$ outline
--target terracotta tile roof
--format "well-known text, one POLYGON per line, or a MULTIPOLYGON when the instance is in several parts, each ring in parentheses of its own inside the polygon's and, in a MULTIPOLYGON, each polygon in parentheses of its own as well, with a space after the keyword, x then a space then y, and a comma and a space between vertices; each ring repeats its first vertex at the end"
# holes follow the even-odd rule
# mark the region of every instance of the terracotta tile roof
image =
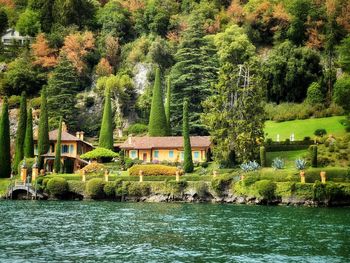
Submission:
MULTIPOLYGON (((130 137, 119 147, 122 149, 143 149, 164 148, 183 148, 183 136, 165 137, 150 137, 146 136, 144 137, 130 137)), ((206 148, 210 147, 211 143, 209 136, 192 136, 190 138, 192 147, 206 148)))
MULTIPOLYGON (((73 135, 67 132, 63 131, 62 132, 61 137, 61 141, 80 141, 90 146, 92 146, 91 144, 85 141, 80 140, 80 139, 73 135)), ((58 129, 54 130, 49 132, 49 140, 52 141, 57 141, 58 135, 58 129)), ((33 139, 36 140, 37 140, 37 138, 33 139)))

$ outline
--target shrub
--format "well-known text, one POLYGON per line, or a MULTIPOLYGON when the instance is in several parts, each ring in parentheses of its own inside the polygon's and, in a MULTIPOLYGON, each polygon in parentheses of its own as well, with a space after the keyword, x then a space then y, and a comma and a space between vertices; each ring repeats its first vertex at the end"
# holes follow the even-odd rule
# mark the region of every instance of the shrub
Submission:
POLYGON ((321 89, 320 85, 316 82, 313 82, 308 88, 307 92, 307 96, 306 101, 310 104, 312 105, 319 104, 323 103, 324 99, 324 96, 321 90, 321 89))
POLYGON ((260 168, 259 164, 255 161, 249 161, 249 162, 241 164, 240 167, 244 172, 253 171, 255 171, 259 169, 260 168))
POLYGON ((260 163, 261 167, 266 167, 266 148, 263 146, 261 146, 260 149, 260 163))
POLYGON ((88 108, 92 107, 93 106, 95 102, 94 97, 86 97, 84 100, 85 107, 88 108))
POLYGON ((83 196, 85 191, 85 186, 86 186, 85 182, 79 181, 67 181, 68 185, 68 191, 73 193, 78 194, 83 196))
POLYGON ((95 149, 84 154, 80 156, 83 159, 96 159, 100 160, 103 158, 114 158, 118 156, 119 155, 111 150, 105 148, 99 147, 95 149))
POLYGON ((314 131, 314 135, 317 136, 322 137, 327 134, 327 131, 324 129, 317 129, 314 131))
POLYGON ((218 196, 222 196, 225 189, 225 188, 229 186, 232 181, 232 179, 228 178, 218 177, 220 178, 215 178, 211 180, 211 186, 212 188, 218 196))
POLYGON ((127 130, 128 134, 139 135, 146 134, 148 131, 148 126, 144 124, 139 123, 135 123, 135 124, 129 126, 129 128, 127 130))
POLYGON ((273 158, 272 164, 272 168, 276 169, 274 170, 283 169, 285 165, 285 164, 284 160, 278 157, 274 159, 273 158))
POLYGON ((274 197, 275 199, 276 184, 273 182, 269 180, 260 180, 255 183, 255 187, 257 190, 259 194, 263 199, 268 200, 268 201, 273 199, 274 197))
POLYGON ((187 186, 188 184, 186 180, 183 179, 178 182, 174 180, 170 180, 166 181, 166 185, 169 189, 170 188, 172 194, 178 194, 182 192, 187 186))
POLYGON ((86 187, 86 192, 88 195, 89 196, 94 199, 100 199, 104 197, 104 187, 105 183, 102 179, 96 178, 95 178, 88 181, 86 187))
POLYGON ((311 160, 311 166, 313 167, 317 167, 317 157, 318 149, 317 145, 312 145, 314 146, 310 146, 311 160))
POLYGON ((124 163, 125 161, 124 167, 126 170, 134 166, 134 165, 143 163, 143 162, 142 160, 134 159, 133 159, 126 157, 124 163))
POLYGON ((244 185, 247 187, 251 186, 252 185, 256 182, 260 180, 259 174, 255 173, 257 174, 252 174, 245 176, 244 180, 243 181, 244 185))
POLYGON ((85 171, 88 175, 90 173, 94 173, 103 174, 106 169, 106 168, 103 164, 97 163, 91 163, 85 166, 85 167, 81 169, 81 171, 85 171))
POLYGON ((307 165, 307 163, 304 159, 298 158, 300 159, 295 160, 295 165, 298 170, 305 170, 307 165))
POLYGON ((147 196, 151 193, 151 188, 149 184, 148 183, 140 182, 129 182, 126 184, 127 194, 130 196, 138 197, 147 196))
POLYGON ((59 197, 64 196, 68 191, 68 185, 67 181, 63 178, 59 177, 53 177, 55 178, 51 178, 47 183, 47 189, 51 195, 59 197))
POLYGON ((30 104, 31 107, 35 109, 39 109, 41 105, 41 97, 39 97, 31 99, 30 104))
POLYGON ((9 97, 8 100, 8 105, 9 109, 18 108, 20 104, 21 96, 13 95, 9 97))
POLYGON ((156 164, 152 164, 150 165, 136 165, 130 168, 129 170, 129 174, 132 176, 137 176, 139 175, 139 171, 142 170, 144 176, 155 176, 164 175, 171 176, 176 174, 176 171, 178 171, 178 168, 176 167, 161 165, 156 164))
POLYGON ((195 189, 197 194, 199 198, 203 198, 207 196, 209 194, 208 185, 204 182, 200 182, 197 184, 196 185, 195 189))
POLYGON ((200 163, 200 166, 204 168, 206 168, 210 165, 209 164, 208 162, 204 162, 200 163))
POLYGON ((115 194, 116 182, 106 182, 104 185, 103 189, 104 193, 107 197, 111 198, 115 197, 115 194))

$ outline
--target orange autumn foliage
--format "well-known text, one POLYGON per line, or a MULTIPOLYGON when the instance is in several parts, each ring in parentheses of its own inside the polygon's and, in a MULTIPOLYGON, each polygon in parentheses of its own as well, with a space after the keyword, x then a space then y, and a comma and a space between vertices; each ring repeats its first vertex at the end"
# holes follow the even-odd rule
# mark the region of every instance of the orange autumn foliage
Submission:
POLYGON ((230 18, 231 18, 234 23, 238 23, 239 24, 243 23, 245 14, 243 8, 240 3, 240 0, 233 0, 227 10, 227 13, 230 18))
POLYGON ((15 4, 13 0, 0 0, 0 6, 5 6, 9 8, 13 9, 15 8, 15 4))
POLYGON ((32 52, 34 56, 34 60, 33 64, 35 65, 39 65, 45 68, 49 68, 54 67, 57 63, 57 50, 50 48, 47 40, 45 36, 45 34, 41 33, 39 34, 38 34, 35 41, 32 45, 32 52))
POLYGON ((87 31, 83 33, 77 33, 71 34, 66 37, 64 41, 64 45, 61 50, 65 55, 72 63, 73 65, 79 73, 83 72, 86 66, 84 59, 88 52, 95 48, 95 40, 93 35, 91 31, 87 31))
POLYGON ((336 20, 338 24, 344 27, 349 34, 350 32, 350 2, 349 0, 346 4, 345 2, 341 9, 340 15, 338 16, 336 20))
POLYGON ((113 72, 112 66, 111 66, 106 58, 101 58, 101 59, 97 65, 96 68, 96 73, 99 77, 104 76, 108 76, 112 74, 113 72))

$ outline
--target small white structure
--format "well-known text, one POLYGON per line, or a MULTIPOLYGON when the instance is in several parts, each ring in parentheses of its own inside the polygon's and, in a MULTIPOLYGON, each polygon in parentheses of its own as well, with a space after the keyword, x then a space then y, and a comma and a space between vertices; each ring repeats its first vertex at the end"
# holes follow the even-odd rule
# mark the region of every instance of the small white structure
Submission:
POLYGON ((9 28, 11 29, 7 29, 5 33, 1 38, 1 42, 6 46, 12 45, 12 44, 14 41, 21 45, 23 45, 28 42, 30 42, 32 38, 28 36, 21 36, 19 32, 14 30, 15 29, 9 28))
POLYGON ((280 135, 278 133, 277 136, 276 141, 279 142, 280 142, 280 135))
POLYGON ((290 141, 293 142, 295 141, 295 136, 293 132, 290 136, 290 141))

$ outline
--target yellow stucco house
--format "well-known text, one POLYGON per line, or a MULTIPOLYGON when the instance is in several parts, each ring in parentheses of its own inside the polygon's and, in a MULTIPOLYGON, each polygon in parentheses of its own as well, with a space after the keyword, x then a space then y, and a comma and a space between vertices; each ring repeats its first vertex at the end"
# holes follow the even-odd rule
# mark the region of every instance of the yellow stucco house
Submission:
MULTIPOLYGON (((92 150, 94 147, 89 143, 84 140, 84 132, 77 132, 75 136, 67 132, 67 127, 63 123, 62 127, 61 144, 61 158, 63 165, 65 173, 72 173, 78 170, 88 163, 84 160, 80 159, 80 155, 92 150)), ((47 172, 52 172, 55 157, 55 153, 58 135, 58 129, 50 132, 49 131, 50 148, 48 152, 42 155, 44 158, 44 167, 47 172)), ((38 151, 37 139, 34 139, 34 152, 37 157, 38 151)))
MULTIPOLYGON (((159 137, 146 137, 129 137, 124 143, 120 145, 120 149, 125 150, 127 156, 133 159, 137 159, 142 160, 145 162, 165 161, 176 162, 182 162, 184 158, 183 145, 183 136, 159 137)), ((192 152, 193 162, 205 162, 207 154, 210 149, 211 143, 209 136, 194 136, 190 137, 192 152)))

